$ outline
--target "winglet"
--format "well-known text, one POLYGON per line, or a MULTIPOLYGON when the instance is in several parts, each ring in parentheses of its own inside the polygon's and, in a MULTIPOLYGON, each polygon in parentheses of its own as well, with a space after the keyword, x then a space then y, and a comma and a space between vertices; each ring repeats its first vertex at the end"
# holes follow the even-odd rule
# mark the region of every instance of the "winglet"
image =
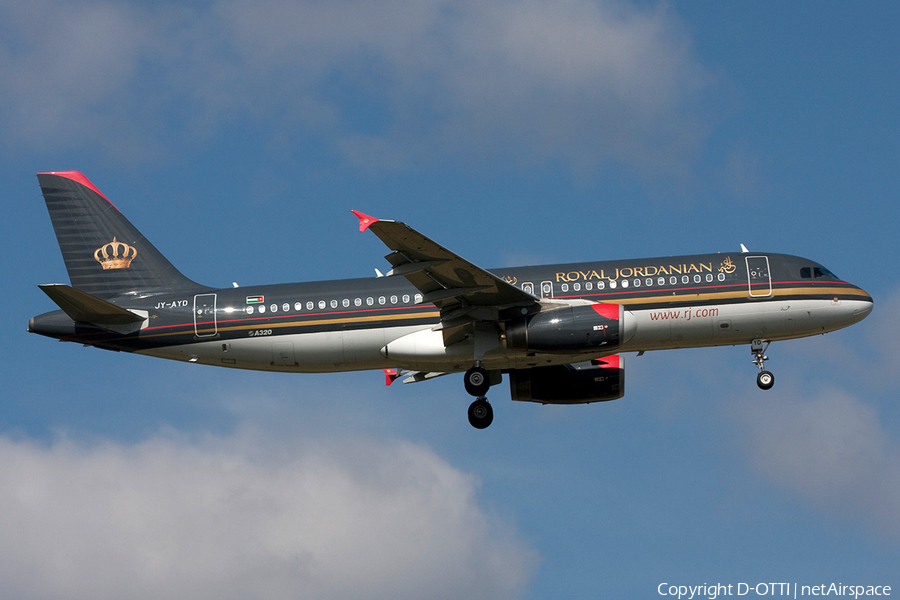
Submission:
POLYGON ((592 359, 591 362, 594 366, 602 366, 606 368, 615 369, 623 368, 622 365, 623 362, 618 354, 614 354, 597 359, 592 359))
POLYGON ((379 220, 373 217, 367 215, 358 211, 352 210, 351 212, 359 218, 360 224, 360 232, 364 232, 369 226, 379 221, 379 220))
POLYGON ((390 386, 400 375, 398 371, 394 369, 381 369, 385 373, 386 379, 386 386, 390 386))

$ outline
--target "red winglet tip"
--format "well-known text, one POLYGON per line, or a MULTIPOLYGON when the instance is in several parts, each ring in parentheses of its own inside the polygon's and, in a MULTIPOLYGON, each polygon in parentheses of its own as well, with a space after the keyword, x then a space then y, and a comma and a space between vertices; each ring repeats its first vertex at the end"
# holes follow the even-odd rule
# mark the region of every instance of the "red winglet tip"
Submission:
POLYGON ((358 211, 352 210, 352 213, 359 218, 360 224, 360 232, 364 232, 371 225, 379 221, 379 220, 375 218, 365 214, 358 211))
POLYGON ((385 374, 386 378, 386 386, 390 386, 399 376, 399 373, 394 369, 382 369, 385 374))
POLYGON ((109 201, 101 191, 95 186, 81 173, 77 171, 58 171, 56 172, 46 172, 38 173, 38 175, 47 175, 45 174, 60 176, 74 181, 87 187, 108 201, 109 201))
POLYGON ((613 369, 617 369, 621 368, 621 360, 618 354, 606 356, 605 357, 591 360, 592 364, 596 366, 601 366, 607 368, 613 369))

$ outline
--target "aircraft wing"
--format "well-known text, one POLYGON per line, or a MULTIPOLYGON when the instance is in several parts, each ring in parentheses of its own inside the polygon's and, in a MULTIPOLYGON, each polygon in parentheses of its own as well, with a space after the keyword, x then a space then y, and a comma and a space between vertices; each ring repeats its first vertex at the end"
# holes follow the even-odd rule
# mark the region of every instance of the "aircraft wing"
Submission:
MULTIPOLYGON (((403 276, 422 293, 421 303, 432 303, 441 309, 442 329, 452 329, 476 321, 502 321, 510 309, 535 306, 539 299, 466 260, 401 222, 376 219, 356 211, 352 211, 360 220, 360 232, 370 228, 393 252, 385 257, 393 267, 387 276, 403 276)), ((445 343, 450 342, 445 333, 445 343)))

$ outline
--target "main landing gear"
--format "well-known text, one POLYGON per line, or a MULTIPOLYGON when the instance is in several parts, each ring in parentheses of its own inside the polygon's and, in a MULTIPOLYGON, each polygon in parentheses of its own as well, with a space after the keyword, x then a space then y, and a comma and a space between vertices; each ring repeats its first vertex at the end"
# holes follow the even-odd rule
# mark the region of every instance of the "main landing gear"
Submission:
POLYGON ((764 347, 762 339, 754 339, 751 343, 751 351, 754 355, 753 363, 759 368, 759 372, 757 376, 757 384, 760 389, 767 390, 773 387, 774 383, 774 374, 764 369, 764 364, 768 357, 764 354, 771 342, 766 342, 764 347))
POLYGON ((465 389, 470 395, 478 397, 473 401, 468 410, 468 419, 471 425, 477 429, 485 429, 492 423, 493 417, 493 411, 491 406, 485 396, 490 387, 490 378, 488 372, 483 368, 479 362, 465 373, 464 378, 465 389))

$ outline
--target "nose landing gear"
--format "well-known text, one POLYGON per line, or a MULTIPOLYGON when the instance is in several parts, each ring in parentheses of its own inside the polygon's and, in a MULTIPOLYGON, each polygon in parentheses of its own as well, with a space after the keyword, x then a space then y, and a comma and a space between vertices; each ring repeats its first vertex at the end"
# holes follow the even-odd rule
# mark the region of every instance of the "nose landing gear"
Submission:
POLYGON ((774 375, 765 369, 764 364, 768 357, 764 354, 771 342, 766 342, 764 347, 762 339, 754 339, 751 343, 751 351, 754 355, 753 363, 759 368, 759 372, 757 376, 757 384, 760 389, 767 390, 773 387, 774 383, 774 375))
POLYGON ((468 410, 468 419, 471 425, 477 429, 485 429, 492 423, 493 417, 493 411, 485 395, 491 386, 489 374, 481 365, 480 361, 465 373, 464 378, 465 389, 470 395, 478 397, 473 401, 468 410))

